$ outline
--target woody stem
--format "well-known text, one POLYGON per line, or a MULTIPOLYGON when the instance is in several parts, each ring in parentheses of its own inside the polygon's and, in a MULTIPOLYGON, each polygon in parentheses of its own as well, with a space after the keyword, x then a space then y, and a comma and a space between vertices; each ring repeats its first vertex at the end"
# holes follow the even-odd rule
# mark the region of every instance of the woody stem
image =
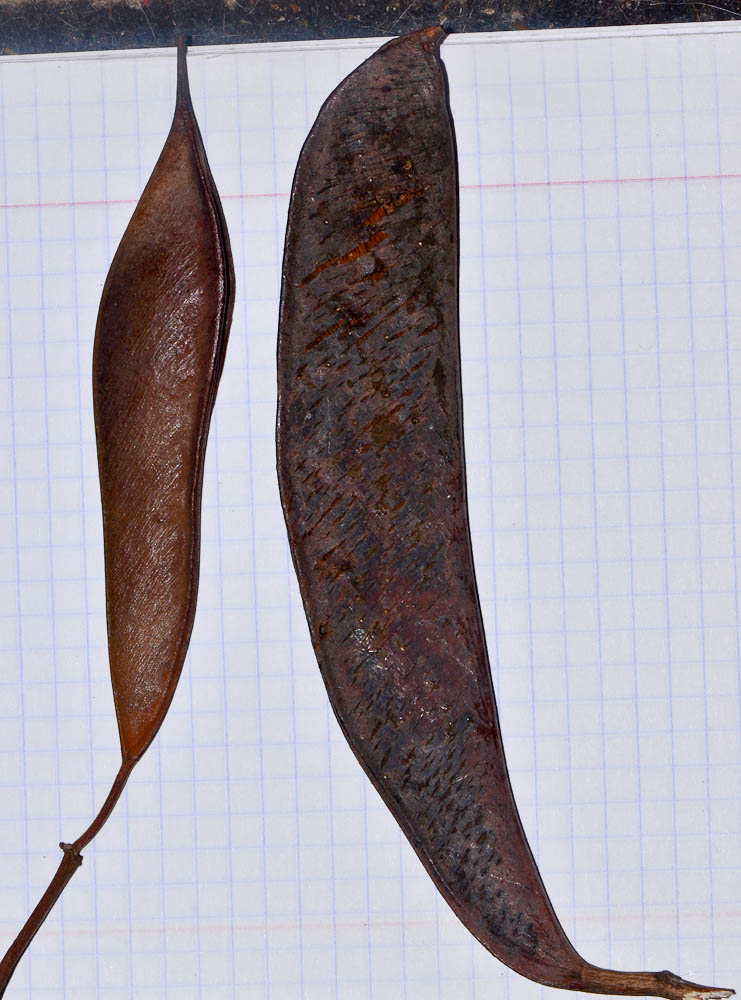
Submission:
POLYGON ((19 962, 66 886, 82 863, 83 859, 80 852, 98 833, 109 817, 122 793, 135 762, 126 760, 120 767, 107 798, 96 817, 84 833, 72 844, 62 842, 59 846, 63 852, 63 857, 55 874, 40 900, 0 963, 0 999, 4 996, 6 989, 19 962))

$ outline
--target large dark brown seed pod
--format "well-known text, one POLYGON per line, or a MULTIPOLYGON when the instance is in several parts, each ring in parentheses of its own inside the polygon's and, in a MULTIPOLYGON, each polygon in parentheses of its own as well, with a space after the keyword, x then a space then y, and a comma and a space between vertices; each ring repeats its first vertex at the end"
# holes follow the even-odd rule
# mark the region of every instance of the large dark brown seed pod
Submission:
POLYGON ((4 993, 16 965, 66 885, 82 862, 81 852, 106 822, 133 768, 156 735, 171 702, 188 647, 195 610, 198 581, 200 512, 203 470, 209 424, 223 364, 233 306, 234 276, 226 224, 191 104, 187 76, 185 44, 178 46, 178 87, 174 118, 167 141, 116 253, 103 290, 96 331, 93 366, 94 403, 103 514, 109 657, 123 763, 98 817, 74 843, 60 845, 65 853, 53 881, 0 964, 0 997, 4 993))
POLYGON ((315 651, 334 711, 353 750, 448 903, 479 941, 511 968, 542 984, 592 992, 682 998, 728 997, 732 992, 690 984, 668 972, 615 972, 594 967, 577 955, 556 918, 522 829, 506 769, 472 561, 465 488, 457 297, 458 239, 455 147, 439 50, 444 31, 433 27, 388 43, 343 82, 325 103, 302 151, 293 185, 284 257, 279 340, 278 466, 282 500, 293 556, 315 651))

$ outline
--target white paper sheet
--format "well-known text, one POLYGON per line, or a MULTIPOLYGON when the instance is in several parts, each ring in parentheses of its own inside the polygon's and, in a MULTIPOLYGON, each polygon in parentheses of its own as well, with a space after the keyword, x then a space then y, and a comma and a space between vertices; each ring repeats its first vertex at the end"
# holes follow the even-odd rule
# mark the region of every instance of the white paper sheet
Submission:
MULTIPOLYGON (((737 25, 716 25, 451 37, 444 46, 460 160, 462 343, 469 495, 476 563, 507 753, 518 805, 556 910, 578 949, 593 963, 623 968, 671 969, 695 981, 740 987, 739 551, 741 404, 741 35, 737 25)), ((238 286, 232 333, 212 430, 205 478, 201 591, 191 650, 170 714, 122 801, 16 973, 8 998, 267 998, 271 1000, 523 1000, 556 995, 509 972, 474 941, 442 900, 349 751, 331 713, 312 653, 283 527, 274 462, 275 356, 280 257, 292 174, 303 139, 326 95, 379 43, 368 41, 194 49, 188 56, 194 103, 231 234, 238 286)), ((101 531, 90 385, 91 349, 100 291, 113 253, 166 136, 175 98, 174 50, 0 60, 0 309, 2 336, 0 398, 0 952, 10 943, 59 864, 58 840, 78 837, 98 809, 118 766, 118 747, 106 655, 101 531)))

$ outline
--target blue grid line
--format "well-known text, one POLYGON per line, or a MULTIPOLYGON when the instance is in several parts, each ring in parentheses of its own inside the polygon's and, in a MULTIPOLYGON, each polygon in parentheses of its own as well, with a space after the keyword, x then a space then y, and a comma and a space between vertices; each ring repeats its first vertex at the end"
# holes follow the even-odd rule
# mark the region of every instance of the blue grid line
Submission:
MULTIPOLYGON (((223 545, 221 516, 219 411, 219 400, 217 396, 211 423, 209 449, 213 455, 215 502, 217 514, 215 519, 217 546, 217 591, 220 616, 218 646, 220 653, 224 731, 224 747, 226 802, 226 860, 227 882, 229 886, 227 919, 230 927, 231 957, 230 965, 231 993, 236 999, 236 941, 234 929, 234 897, 231 784, 230 754, 232 745, 229 726, 228 674, 225 651, 226 645, 226 632, 224 611, 223 564, 223 545)), ((209 107, 206 90, 206 71, 202 74, 201 97, 201 106, 198 113, 198 120, 201 125, 205 146, 209 145, 208 111, 209 107)), ((235 73, 235 91, 238 84, 235 73)))
MULTIPOLYGON (((686 254, 689 298, 689 317, 690 349, 693 359, 693 428, 694 436, 697 539, 697 558, 700 601, 700 627, 704 636, 706 626, 703 572, 702 516, 700 495, 701 487, 699 460, 699 444, 697 428, 697 390, 694 359, 696 335, 694 320, 694 305, 689 196, 688 185, 685 181, 684 217, 686 236, 686 254)), ((709 717, 707 701, 707 645, 704 637, 701 646, 701 659, 704 694, 703 702, 706 765, 705 769, 706 781, 708 853, 709 905, 711 925, 711 939, 710 943, 712 968, 714 978, 716 973, 713 870, 712 839, 712 823, 710 793, 710 763, 708 729, 709 717)), ((679 91, 683 122, 682 127, 682 149, 683 163, 686 168, 687 158, 686 130, 684 124, 685 96, 685 82, 682 74, 683 64, 682 46, 677 45, 677 52, 680 68, 680 80, 679 91)))
MULTIPOLYGON (((554 459, 558 468, 558 524, 561 568, 560 581, 562 611, 562 643, 566 712, 566 727, 568 747, 568 783, 569 813, 573 817, 574 811, 573 775, 572 771, 573 749, 571 744, 572 718, 566 611, 566 590, 563 496, 563 479, 561 441, 561 429, 559 365, 559 356, 557 336, 557 314, 555 290, 554 250, 551 189, 547 188, 548 216, 548 252, 550 264, 551 290, 551 314, 553 329, 553 373, 555 424, 556 430, 554 459)), ((548 180, 550 178, 549 130, 548 123, 550 114, 543 53, 541 49, 540 67, 545 126, 546 166, 548 180)), ((575 840, 571 838, 570 851, 571 903, 572 907, 571 934, 575 935, 576 891, 574 875, 576 870, 575 855, 575 840)), ((578 56, 574 50, 574 60, 577 65, 578 56)))
MULTIPOLYGON (((733 522, 736 508, 736 495, 734 465, 732 458, 736 453, 734 442, 731 365, 730 333, 728 319, 728 295, 727 290, 728 278, 725 253, 724 253, 722 271, 723 310, 725 315, 724 330, 725 357, 727 377, 726 389, 727 417, 727 427, 729 446, 729 468, 731 511, 731 522, 733 522)), ((731 533, 731 543, 734 589, 737 594, 734 607, 736 628, 736 662, 741 670, 741 618, 739 610, 738 552, 735 529, 731 533)), ((717 71, 717 40, 715 40, 713 52, 715 108, 715 114, 717 145, 717 162, 721 164, 720 124, 719 75, 717 71)), ((721 245, 725 250, 726 227, 722 184, 719 199, 719 219, 721 234, 721 245)), ((737 677, 737 686, 741 689, 741 671, 737 677)))
MULTIPOLYGON (((586 317, 586 348, 588 360, 587 371, 591 457, 591 483, 595 585, 594 600, 596 613, 597 663, 599 679, 599 693, 598 698, 602 733, 605 734, 605 713, 602 595, 599 554, 599 515, 597 499, 598 493, 596 473, 597 456, 595 432, 593 365, 591 323, 591 298, 593 285, 589 273, 588 239, 585 189, 582 185, 581 192, 583 215, 584 266, 583 278, 584 284, 584 301, 586 317)), ((606 781, 607 767, 606 742, 603 735, 601 742, 602 779, 602 816, 604 831, 604 877, 608 964, 612 968, 612 912, 610 886, 610 868, 608 798, 606 781)), ((575 60, 575 70, 577 90, 577 104, 579 111, 578 142, 582 177, 585 173, 585 157, 583 148, 580 62, 578 53, 575 60)))
MULTIPOLYGON (((265 791, 263 741, 261 675, 263 667, 260 652, 260 640, 259 619, 257 612, 259 603, 257 574, 254 488, 255 480, 253 457, 253 424, 250 405, 251 397, 251 385, 249 375, 250 341, 248 334, 250 329, 248 301, 245 296, 242 314, 245 340, 245 377, 244 382, 246 398, 246 436, 248 448, 248 460, 251 516, 250 547, 250 562, 253 602, 255 613, 254 632, 258 714, 258 734, 260 769, 261 840, 262 853, 263 889, 264 957, 264 987, 266 1000, 270 1000, 271 995, 270 980, 270 936, 268 916, 266 830, 264 805, 265 801, 265 791)), ((241 87, 238 82, 236 94, 236 103, 239 119, 241 121, 241 87)), ((239 148, 242 155, 242 145, 240 140, 239 148)))
MULTIPOLYGON (((52 472, 49 439, 47 362, 48 349, 46 319, 45 278, 44 273, 42 218, 40 210, 37 214, 37 232, 40 251, 40 312, 42 349, 41 356, 42 362, 41 377, 44 384, 44 439, 45 449, 46 491, 48 511, 47 523, 48 537, 48 584, 51 625, 51 650, 53 677, 57 676, 56 641, 55 563, 54 558, 51 489, 52 472)), ((41 202, 41 166, 39 156, 38 105, 38 76, 34 72, 34 113, 33 117, 36 149, 36 181, 38 198, 41 202)), ((64 920, 64 899, 60 899, 60 906, 57 917, 60 929, 60 959, 63 991, 66 987, 66 970, 64 920)), ((57 689, 54 684, 54 726, 56 758, 60 763, 59 715, 57 689)), ((62 781, 57 786, 57 828, 61 827, 62 809, 62 781)))
MULTIPOLYGON (((527 629, 528 647, 527 667, 529 672, 531 740, 533 759, 533 774, 532 783, 534 807, 534 853, 536 858, 541 855, 538 776, 539 770, 539 759, 536 736, 537 720, 533 633, 533 610, 531 566, 530 559, 531 543, 529 509, 529 489, 527 473, 528 458, 527 445, 527 425, 525 407, 524 357, 521 332, 522 310, 522 297, 519 289, 521 272, 519 258, 516 263, 517 283, 518 287, 515 293, 519 358, 519 370, 520 402, 519 425, 522 445, 521 450, 523 511, 522 526, 525 540, 526 578, 527 629)), ((507 76, 510 117, 513 121, 511 136, 512 177, 514 182, 517 158, 515 139, 511 53, 507 50, 507 76)), ((512 209, 515 226, 514 240, 516 253, 519 245, 519 238, 517 230, 518 214, 518 190, 512 189, 512 209)), ((539 991, 541 997, 546 996, 542 986, 539 991)))
MULTIPOLYGON (((23 789, 22 799, 23 805, 22 819, 24 831, 25 913, 29 913, 31 907, 29 826, 28 783, 28 770, 26 753, 26 706, 24 694, 24 638, 21 587, 22 574, 20 556, 21 550, 18 526, 19 516, 17 469, 16 398, 13 371, 14 367, 12 335, 8 340, 9 352, 9 374, 10 424, 11 428, 10 443, 13 462, 13 494, 12 501, 15 548, 15 571, 17 586, 16 600, 18 673, 20 733, 22 752, 21 774, 23 789)), ((10 274, 10 253, 6 249, 6 272, 8 307, 8 329, 11 329, 12 284, 10 274)), ((6 129, 6 88, 3 84, 0 88, 0 117, 6 129)), ((4 193, 7 202, 7 153, 6 144, 2 142, 4 193)), ((32 973, 29 963, 27 974, 28 997, 31 997, 32 973)), ((6 215, 5 234, 6 248, 9 248, 8 224, 6 215)))
MULTIPOLYGON (((663 558, 665 609, 665 623, 662 628, 666 636, 666 648, 669 726, 671 741, 672 765, 675 757, 675 736, 672 704, 673 696, 672 670, 673 660, 671 637, 671 622, 669 576, 669 546, 666 527, 667 523, 665 455, 662 434, 659 441, 659 457, 661 472, 661 499, 663 530, 663 558)), ((656 329, 655 343, 658 391, 659 420, 663 421, 664 407, 663 400, 664 386, 662 378, 662 352, 659 319, 659 301, 658 282, 654 257, 652 272, 656 329)), ((678 858, 678 840, 676 808, 672 808, 672 831, 674 862, 673 869, 675 898, 679 899, 678 858)), ((651 120, 651 94, 649 85, 648 54, 644 44, 644 62, 648 119, 651 120)), ((675 913, 676 932, 675 936, 676 944, 675 949, 677 966, 681 968, 680 922, 679 909, 675 913)), ((647 135, 649 163, 653 166, 653 146, 652 131, 649 124, 647 135)), ((677 791, 675 767, 672 766, 671 780, 671 799, 675 804, 677 791)), ((655 204, 654 183, 649 185, 650 201, 652 212, 655 204)), ((655 229, 652 228, 653 247, 655 248, 655 229)))
MULTIPOLYGON (((641 756, 637 636, 635 625, 631 630, 633 666, 633 691, 636 763, 637 802, 639 845, 641 898, 641 968, 646 964, 646 933, 645 878, 643 841, 644 835, 642 786, 641 781, 641 756)), ((621 282, 620 295, 620 322, 623 353, 623 392, 625 443, 626 493, 631 497, 631 472, 628 386, 627 366, 625 346, 625 291, 621 282)), ((635 580, 634 566, 636 557, 634 551, 632 505, 629 501, 627 509, 629 579, 632 622, 636 621, 635 580)), ((614 57, 614 41, 611 45, 612 95, 613 139, 615 154, 615 168, 617 174, 618 162, 617 111, 615 102, 614 57)), ((617 248, 621 262, 623 257, 620 191, 619 186, 616 193, 617 207, 617 248)))

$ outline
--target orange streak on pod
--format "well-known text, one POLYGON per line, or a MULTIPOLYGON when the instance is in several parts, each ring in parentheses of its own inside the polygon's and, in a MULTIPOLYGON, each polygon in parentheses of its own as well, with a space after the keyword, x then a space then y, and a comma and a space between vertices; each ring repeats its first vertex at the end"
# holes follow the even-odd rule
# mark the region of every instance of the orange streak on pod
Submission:
POLYGON ((301 153, 292 191, 284 257, 279 340, 277 445, 280 489, 292 552, 315 651, 334 711, 348 742, 445 899, 477 939, 506 964, 533 981, 566 989, 682 1000, 729 996, 729 991, 697 986, 666 972, 620 972, 594 968, 576 953, 557 919, 523 831, 506 768, 474 572, 466 501, 458 320, 458 237, 455 145, 439 48, 445 32, 435 26, 388 43, 347 78, 325 102, 301 153))

